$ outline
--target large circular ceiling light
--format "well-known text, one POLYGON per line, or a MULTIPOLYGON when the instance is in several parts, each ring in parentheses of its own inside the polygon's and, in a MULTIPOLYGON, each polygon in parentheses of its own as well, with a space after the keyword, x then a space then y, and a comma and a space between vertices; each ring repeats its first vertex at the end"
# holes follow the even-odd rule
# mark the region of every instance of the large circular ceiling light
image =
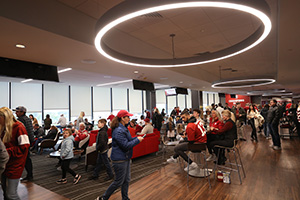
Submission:
POLYGON ((275 81, 275 79, 265 79, 259 78, 261 79, 248 79, 234 80, 218 81, 213 83, 212 86, 214 88, 240 88, 249 87, 260 86, 274 83, 275 81))
POLYGON ((129 1, 125 1, 107 11, 97 22, 96 27, 97 34, 95 40, 95 44, 96 48, 101 54, 107 58, 120 63, 137 66, 146 67, 179 67, 196 65, 208 63, 228 58, 242 53, 252 48, 262 42, 269 34, 272 26, 270 18, 268 17, 269 9, 268 4, 263 0, 253 0, 249 1, 239 0, 214 1, 192 0, 187 1, 183 0, 131 0, 129 1), (237 44, 221 50, 205 55, 174 59, 155 59, 143 58, 131 56, 121 53, 105 44, 102 38, 108 36, 111 29, 122 23, 140 16, 155 12, 157 12, 183 8, 215 8, 232 9, 248 13, 258 18, 263 24, 250 36, 237 44))

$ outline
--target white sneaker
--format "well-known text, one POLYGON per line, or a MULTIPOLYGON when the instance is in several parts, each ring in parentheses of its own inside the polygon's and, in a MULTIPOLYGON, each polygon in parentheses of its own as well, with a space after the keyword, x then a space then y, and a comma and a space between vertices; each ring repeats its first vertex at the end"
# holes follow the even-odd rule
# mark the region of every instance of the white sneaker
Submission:
POLYGON ((277 146, 273 146, 273 149, 276 150, 281 150, 281 147, 277 146))
POLYGON ((268 146, 271 148, 273 148, 275 146, 272 144, 268 146))
POLYGON ((168 160, 167 158, 167 163, 177 163, 178 162, 176 158, 175 160, 172 155, 168 160))
POLYGON ((216 160, 216 155, 215 154, 211 154, 206 160, 208 162, 216 160))
MULTIPOLYGON (((193 162, 189 165, 189 171, 193 170, 197 168, 198 168, 198 167, 197 163, 193 162)), ((183 169, 185 170, 184 171, 188 172, 186 171, 188 171, 188 167, 187 167, 183 169)))

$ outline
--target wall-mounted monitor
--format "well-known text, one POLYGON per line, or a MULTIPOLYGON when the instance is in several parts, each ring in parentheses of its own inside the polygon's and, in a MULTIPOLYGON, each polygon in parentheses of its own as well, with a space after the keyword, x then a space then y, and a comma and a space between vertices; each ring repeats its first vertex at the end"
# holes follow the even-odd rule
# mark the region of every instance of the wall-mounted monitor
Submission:
POLYGON ((230 94, 231 99, 232 98, 236 98, 236 94, 230 94))
POLYGON ((0 57, 0 76, 4 76, 21 78, 39 80, 43 80, 50 81, 59 82, 59 80, 57 72, 57 67, 55 66, 48 65, 37 63, 30 62, 26 61, 17 60, 13 59, 0 57))
POLYGON ((188 90, 186 88, 182 88, 176 87, 175 90, 176 88, 176 93, 179 94, 183 94, 187 95, 188 94, 188 90))
POLYGON ((167 89, 165 90, 165 94, 166 96, 170 96, 177 95, 176 90, 175 88, 170 88, 172 89, 167 89))
POLYGON ((156 90, 154 88, 154 84, 150 82, 143 81, 137 80, 133 80, 133 86, 134 90, 145 90, 152 91, 156 90))

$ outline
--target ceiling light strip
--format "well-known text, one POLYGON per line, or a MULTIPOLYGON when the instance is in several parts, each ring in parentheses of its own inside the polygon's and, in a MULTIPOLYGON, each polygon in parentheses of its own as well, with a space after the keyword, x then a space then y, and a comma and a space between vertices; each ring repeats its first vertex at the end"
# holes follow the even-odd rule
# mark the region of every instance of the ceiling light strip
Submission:
POLYGON ((56 73, 61 73, 72 70, 72 68, 66 68, 64 69, 60 70, 56 73))
POLYGON ((241 80, 236 80, 218 81, 213 83, 212 86, 214 88, 239 88, 250 87, 266 85, 274 83, 277 80, 273 79, 245 79, 241 80), (238 83, 242 83, 243 82, 249 82, 249 84, 241 85, 230 86, 226 86, 226 84, 238 83), (263 83, 257 83, 251 84, 251 82, 257 82, 260 81, 263 83))
MULTIPOLYGON (((97 23, 99 31, 96 36, 95 40, 95 44, 96 48, 101 54, 107 58, 120 63, 137 66, 148 67, 178 67, 196 65, 208 63, 228 58, 242 53, 252 48, 260 43, 269 35, 272 26, 270 18, 264 13, 258 9, 248 6, 235 3, 216 1, 191 1, 187 2, 183 1, 174 1, 179 3, 170 3, 166 0, 154 1, 152 0, 149 4, 149 1, 143 1, 145 5, 154 5, 160 2, 161 6, 155 6, 140 10, 130 13, 118 18, 114 19, 114 16, 116 16, 117 10, 124 5, 124 9, 129 5, 128 10, 134 10, 133 5, 142 4, 138 2, 141 0, 133 1, 126 1, 122 3, 118 6, 113 8, 103 15, 104 17, 99 19, 98 23, 97 23), (156 60, 155 64, 151 64, 147 63, 150 59, 145 59, 132 57, 119 53, 118 57, 111 55, 105 49, 104 51, 105 46, 102 40, 109 30, 124 22, 139 16, 155 12, 181 8, 194 8, 196 7, 209 7, 220 8, 233 9, 241 11, 246 12, 255 16, 260 19, 264 26, 263 32, 259 38, 251 44, 233 53, 210 59, 206 60, 200 60, 204 57, 191 57, 187 59, 185 58, 186 63, 172 64, 158 64, 160 60, 156 60), (104 21, 112 21, 105 25, 104 21), (144 59, 145 63, 142 62, 144 59)), ((175 61, 171 59, 166 61, 161 63, 170 63, 175 61)), ((265 1, 260 0, 259 4, 265 1)), ((181 59, 176 59, 177 62, 181 59)), ((142 7, 140 5, 135 7, 142 7)), ((152 61, 156 59, 151 59, 152 61)), ((253 3, 254 1, 250 1, 253 3)))
POLYGON ((96 85, 98 86, 103 86, 112 85, 119 84, 123 83, 132 82, 131 78, 130 80, 126 80, 114 82, 107 83, 101 84, 96 85))
POLYGON ((32 79, 27 79, 20 82, 23 83, 29 82, 34 80, 32 79))

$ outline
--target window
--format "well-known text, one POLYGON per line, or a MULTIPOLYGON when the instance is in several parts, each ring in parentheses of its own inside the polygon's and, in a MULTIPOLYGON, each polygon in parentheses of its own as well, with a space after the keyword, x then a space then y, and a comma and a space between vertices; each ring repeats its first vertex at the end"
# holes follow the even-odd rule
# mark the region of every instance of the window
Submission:
POLYGON ((91 87, 72 86, 71 89, 71 121, 73 121, 78 118, 79 115, 81 111, 84 111, 85 113, 85 117, 83 118, 88 118, 89 122, 91 119, 91 87))
POLYGON ((142 96, 142 91, 140 90, 134 90, 130 88, 129 91, 129 109, 130 113, 135 114, 139 116, 141 115, 143 111, 142 110, 142 103, 143 105, 142 96))
POLYGON ((0 82, 0 88, 1 94, 0 103, 0 107, 9 107, 9 98, 8 83, 6 82, 0 82))
POLYGON ((112 88, 112 92, 113 106, 113 113, 116 114, 121 110, 127 110, 127 88, 112 88))

